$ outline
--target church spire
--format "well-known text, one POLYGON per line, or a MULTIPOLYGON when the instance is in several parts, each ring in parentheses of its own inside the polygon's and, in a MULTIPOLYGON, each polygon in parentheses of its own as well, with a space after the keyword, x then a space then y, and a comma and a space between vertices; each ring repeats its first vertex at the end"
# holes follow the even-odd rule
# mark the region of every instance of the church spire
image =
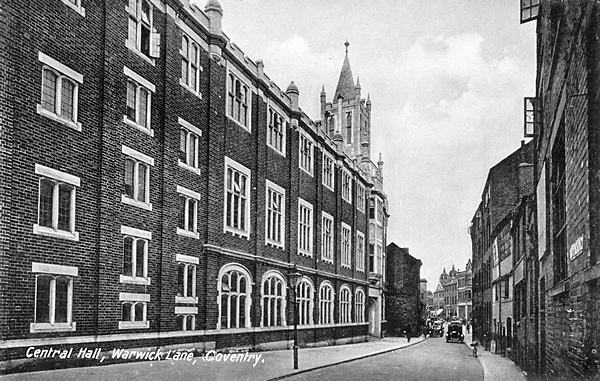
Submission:
POLYGON ((346 53, 342 68, 334 96, 333 101, 335 102, 340 96, 346 99, 350 99, 354 97, 354 92, 355 86, 353 77, 348 56, 348 46, 350 45, 347 40, 344 44, 346 49, 346 53))

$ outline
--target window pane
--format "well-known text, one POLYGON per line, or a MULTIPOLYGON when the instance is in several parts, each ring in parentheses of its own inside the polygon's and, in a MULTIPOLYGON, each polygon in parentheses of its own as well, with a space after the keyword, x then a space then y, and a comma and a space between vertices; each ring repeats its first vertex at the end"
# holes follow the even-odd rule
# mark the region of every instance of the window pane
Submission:
POLYGON ((178 266, 178 296, 184 296, 184 292, 185 272, 185 264, 181 263, 178 266))
POLYGON ((131 311, 131 303, 124 303, 122 306, 122 321, 130 321, 132 320, 131 311))
POLYGON ((146 241, 142 240, 137 240, 136 245, 136 272, 135 276, 139 277, 143 277, 144 275, 145 260, 144 259, 145 255, 145 251, 146 241))
POLYGON ((138 164, 139 167, 138 172, 138 177, 137 200, 140 201, 144 202, 148 202, 146 195, 146 183, 147 171, 148 167, 147 166, 142 164, 138 164))
POLYGON ((193 297, 195 293, 193 289, 194 271, 194 266, 188 265, 187 280, 187 295, 185 296, 193 297))
POLYGON ((67 320, 68 288, 70 281, 68 278, 62 277, 58 277, 56 280, 56 288, 55 311, 55 323, 65 323, 69 320, 67 320))
POLYGON ((141 35, 140 38, 140 51, 147 56, 151 55, 150 54, 150 29, 148 25, 142 24, 140 30, 141 35))
POLYGON ((127 83, 127 118, 133 121, 136 121, 136 86, 133 82, 129 81, 127 83))
POLYGON ((71 211, 71 193, 73 190, 72 186, 64 184, 59 184, 59 208, 58 229, 61 230, 70 231, 71 211))
POLYGON ((138 124, 144 127, 148 127, 148 107, 149 93, 146 89, 142 88, 140 89, 139 112, 139 120, 136 121, 138 124))
POLYGON ((40 187, 39 216, 38 223, 42 226, 48 227, 52 227, 52 216, 53 196, 54 184, 52 181, 45 179, 41 179, 40 187))
POLYGON ((132 261, 133 245, 133 241, 134 241, 132 237, 125 237, 124 240, 124 244, 123 253, 124 263, 123 274, 128 276, 132 276, 133 275, 132 270, 132 261))
POLYGON ((190 231, 195 232, 194 225, 195 219, 196 203, 197 205, 196 200, 190 199, 189 198, 188 205, 188 229, 186 230, 190 231))
POLYGON ((177 329, 180 330, 184 330, 185 326, 185 315, 177 315, 176 319, 177 329))
POLYGON ((46 323, 50 322, 49 317, 50 290, 51 277, 45 275, 41 275, 37 277, 36 290, 36 315, 35 319, 36 323, 46 323))
POLYGON ((134 170, 135 162, 130 159, 125 159, 124 186, 124 193, 127 197, 134 198, 134 170))
POLYGON ((61 112, 61 116, 66 119, 70 120, 74 120, 74 91, 75 87, 72 82, 63 78, 62 83, 62 89, 61 112))
POLYGON ((58 78, 56 74, 51 70, 45 69, 43 75, 42 103, 43 108, 54 113, 56 112, 56 83, 58 78))
POLYGON ((187 163, 187 131, 184 129, 180 129, 180 139, 179 154, 179 158, 183 163, 187 163))
POLYGON ((194 167, 198 167, 197 148, 196 150, 198 139, 197 135, 191 134, 189 136, 189 162, 188 164, 194 167))
POLYGON ((186 197, 185 197, 181 195, 179 197, 179 220, 178 227, 182 229, 185 229, 185 215, 186 205, 185 207, 186 201, 186 197))
POLYGON ((189 84, 188 79, 189 81, 189 64, 187 60, 187 59, 182 57, 182 79, 183 83, 188 84, 189 84))
POLYGON ((190 79, 189 86, 195 90, 197 90, 196 82, 197 80, 197 69, 194 67, 192 67, 192 69, 190 72, 190 79))
POLYGON ((228 299, 228 294, 224 292, 223 291, 221 298, 221 327, 224 328, 229 328, 227 323, 228 299))
POLYGON ((235 328, 239 327, 237 324, 237 306, 238 299, 236 295, 232 295, 230 298, 231 307, 230 312, 230 328, 235 328))
POLYGON ((129 41, 133 43, 135 45, 137 45, 137 23, 135 18, 131 17, 129 17, 128 28, 128 37, 129 41))
POLYGON ((144 318, 143 313, 145 304, 143 303, 136 303, 135 306, 135 321, 144 321, 144 318))

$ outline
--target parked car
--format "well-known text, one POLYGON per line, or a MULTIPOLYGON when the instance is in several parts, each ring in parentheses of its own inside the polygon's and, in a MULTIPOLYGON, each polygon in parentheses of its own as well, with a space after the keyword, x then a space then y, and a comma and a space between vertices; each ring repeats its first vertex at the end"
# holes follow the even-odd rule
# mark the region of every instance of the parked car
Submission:
POLYGON ((462 325, 460 321, 454 321, 450 322, 447 329, 446 340, 447 343, 451 341, 459 341, 464 343, 464 336, 462 330, 462 325))

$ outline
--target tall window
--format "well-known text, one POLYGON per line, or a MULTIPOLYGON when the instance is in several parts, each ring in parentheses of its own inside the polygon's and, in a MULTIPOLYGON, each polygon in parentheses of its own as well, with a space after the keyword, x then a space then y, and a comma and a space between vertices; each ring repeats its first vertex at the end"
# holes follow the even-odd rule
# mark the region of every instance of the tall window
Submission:
POLYGON ((319 324, 333 324, 334 322, 333 314, 334 308, 334 291, 332 285, 328 282, 323 282, 320 287, 319 294, 319 324))
POLYGON ((351 244, 352 240, 351 227, 344 223, 342 223, 341 230, 341 265, 344 267, 351 267, 351 244))
POLYGON ((565 198, 566 194, 565 177, 565 144, 564 121, 562 121, 556 136, 552 149, 551 183, 552 205, 552 225, 554 276, 554 283, 556 284, 566 278, 567 274, 567 262, 566 207, 565 198))
POLYGON ((148 261, 148 240, 131 236, 125 236, 123 246, 123 256, 124 260, 123 273, 124 276, 132 278, 132 280, 136 278, 141 279, 147 279, 148 275, 147 263, 148 261))
POLYGON ((300 133, 299 161, 299 165, 301 169, 302 169, 312 176, 313 174, 313 143, 304 133, 300 133))
POLYGON ((198 207, 201 195, 199 193, 177 185, 177 191, 179 194, 179 219, 177 233, 178 234, 195 238, 199 238, 198 227, 198 207))
POLYGON ((225 210, 225 230, 245 237, 249 237, 249 214, 250 194, 249 190, 250 184, 250 170, 243 166, 228 158, 225 158, 225 187, 226 191, 225 210))
POLYGON ((196 278, 197 268, 196 264, 189 263, 185 262, 178 262, 178 284, 177 297, 176 302, 188 303, 189 302, 193 303, 197 302, 196 295, 196 278))
POLYGON ((370 198, 369 201, 369 218, 371 219, 375 219, 376 216, 375 215, 376 208, 375 207, 375 200, 372 198, 370 198))
POLYGON ((345 143, 347 144, 351 144, 352 142, 352 112, 347 112, 346 115, 346 134, 345 143))
POLYGON ((143 128, 148 129, 150 128, 150 104, 151 92, 146 88, 129 79, 127 82, 127 109, 126 116, 128 120, 143 128))
POLYGON ((382 201, 379 199, 377 199, 377 222, 382 223, 383 223, 383 216, 384 218, 383 211, 383 201, 382 201))
POLYGON ((150 165, 140 160, 128 157, 125 160, 124 183, 123 196, 141 203, 149 204, 150 167, 150 165))
POLYGON ((364 212, 365 210, 365 187, 361 184, 357 184, 357 209, 364 212))
POLYGON ((360 323, 365 321, 364 317, 365 305, 365 295, 364 291, 361 290, 363 289, 357 289, 355 293, 355 317, 354 321, 357 323, 360 323))
POLYGON ((299 253, 305 255, 312 256, 312 240, 313 218, 313 209, 312 204, 307 202, 302 199, 299 199, 298 214, 298 249, 299 253))
POLYGON ((199 93, 199 80, 201 68, 199 62, 199 48, 197 44, 187 36, 184 34, 182 37, 182 44, 180 53, 182 58, 182 73, 181 84, 191 90, 195 93, 199 93))
POLYGON ((323 184, 328 188, 333 191, 334 189, 334 162, 332 158, 327 154, 323 151, 323 184))
POLYGON ((248 271, 239 265, 227 265, 222 268, 220 272, 220 276, 218 284, 219 288, 219 316, 218 329, 237 328, 250 327, 251 286, 251 279, 248 271))
POLYGON ((369 244, 369 272, 375 272, 375 245, 373 244, 369 244))
POLYGON ((283 248, 284 244, 285 214, 284 210, 285 202, 285 190, 273 183, 267 180, 266 184, 266 242, 273 245, 283 248))
POLYGON ((153 57, 159 57, 160 53, 160 35, 157 33, 153 33, 153 8, 150 0, 129 0, 129 5, 127 9, 129 15, 128 32, 128 37, 127 46, 135 51, 139 52, 148 58, 153 57))
POLYGON ((179 150, 178 165, 194 172, 199 173, 199 146, 200 136, 202 136, 202 131, 179 117, 180 131, 180 141, 179 150))
POLYGON ((32 272, 36 273, 35 300, 35 317, 34 322, 30 326, 31 332, 42 331, 58 331, 63 330, 70 331, 75 330, 75 324, 72 320, 73 286, 73 277, 78 275, 78 267, 51 265, 33 262, 32 265, 32 272))
POLYGON ((343 172, 342 170, 342 198, 346 201, 350 203, 352 202, 352 177, 350 173, 344 170, 343 172))
POLYGON ((339 304, 340 302, 339 321, 341 323, 349 323, 352 321, 351 306, 351 291, 347 285, 343 285, 340 291, 340 295, 339 304))
POLYGON ((356 233, 356 269, 359 271, 364 271, 365 269, 365 238, 364 234, 358 231, 356 233))
POLYGON ((285 144, 286 123, 284 118, 276 111, 271 107, 269 107, 268 112, 268 129, 267 144, 272 148, 278 152, 284 154, 285 144))
POLYGON ((76 202, 76 189, 80 184, 80 179, 74 176, 37 164, 36 163, 35 168, 36 174, 40 175, 39 186, 38 211, 38 223, 34 225, 34 233, 38 234, 47 235, 74 240, 78 240, 78 234, 75 230, 76 202))
POLYGON ((314 289, 311 283, 306 279, 308 278, 303 278, 297 287, 296 294, 298 309, 298 319, 299 317, 298 325, 304 325, 313 324, 313 297, 314 289))
POLYGON ((249 98, 250 96, 250 92, 248 86, 236 76, 230 72, 228 76, 228 80, 227 84, 228 88, 228 102, 227 115, 237 122, 245 128, 250 130, 249 116, 250 102, 249 98))
POLYGON ((54 115, 58 118, 74 125, 77 121, 78 91, 78 83, 57 71, 48 67, 44 67, 43 69, 41 106, 43 110, 47 111, 54 115))
POLYGON ((282 276, 274 272, 266 273, 262 286, 262 325, 266 327, 275 326, 282 326, 286 325, 285 313, 286 305, 285 301, 286 293, 285 282, 282 276))
POLYGON ((325 212, 322 212, 322 260, 333 263, 334 241, 333 237, 334 227, 333 217, 325 212))

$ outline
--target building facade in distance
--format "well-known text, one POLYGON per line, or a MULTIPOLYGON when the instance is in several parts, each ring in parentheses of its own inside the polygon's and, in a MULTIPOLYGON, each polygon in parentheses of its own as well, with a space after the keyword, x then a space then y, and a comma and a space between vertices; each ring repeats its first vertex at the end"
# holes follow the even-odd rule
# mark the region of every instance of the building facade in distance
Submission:
POLYGON ((7 55, 0 55, 3 72, 0 186, 3 217, 0 221, 0 346, 3 360, 22 358, 28 346, 163 347, 189 345, 201 350, 234 347, 281 348, 291 345, 295 295, 298 302, 300 343, 329 344, 365 340, 369 334, 380 335, 384 304, 383 291, 387 220, 387 198, 383 189, 383 161, 371 162, 371 101, 361 97, 360 85, 354 85, 347 50, 334 100, 328 103, 322 94, 323 121, 312 121, 299 107, 299 90, 292 81, 285 92, 266 76, 263 62, 250 60, 222 31, 223 10, 217 0, 209 0, 203 10, 185 0, 152 0, 88 1, 34 0, 11 2, 3 25, 7 55), (296 290, 289 288, 288 274, 297 271, 303 276, 296 290))

